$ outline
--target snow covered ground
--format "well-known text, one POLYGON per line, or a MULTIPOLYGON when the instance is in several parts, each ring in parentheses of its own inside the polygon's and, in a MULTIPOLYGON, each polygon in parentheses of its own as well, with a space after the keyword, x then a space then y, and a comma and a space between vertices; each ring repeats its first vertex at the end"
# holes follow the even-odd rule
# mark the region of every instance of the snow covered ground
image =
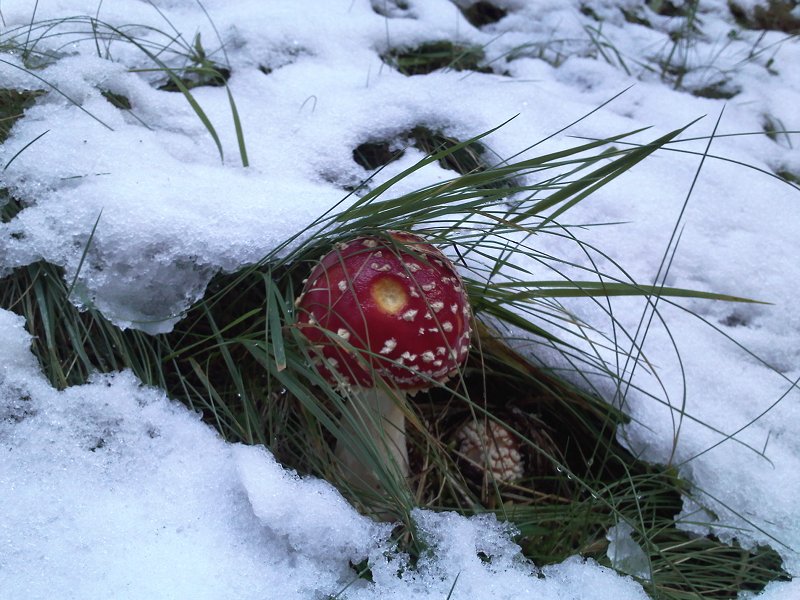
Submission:
MULTIPOLYGON (((661 381, 638 368, 624 406, 633 419, 619 437, 648 461, 676 464, 710 513, 686 501, 684 527, 778 550, 792 576, 800 575, 800 391, 800 308, 796 301, 800 271, 800 192, 769 173, 800 174, 797 135, 764 136, 764 125, 800 130, 800 42, 779 32, 748 31, 736 26, 725 0, 700 1, 699 40, 676 48, 671 61, 687 68, 679 90, 659 66, 674 50, 668 34, 683 21, 659 16, 632 0, 598 0, 582 11, 578 0, 497 0, 509 13, 499 21, 476 30, 451 1, 323 0, 300 3, 210 0, 201 6, 192 0, 137 1, 41 0, 5 0, 0 5, 3 42, 38 38, 36 49, 62 55, 33 78, 13 51, 0 55, 0 88, 59 89, 37 99, 0 150, 5 185, 26 205, 16 218, 0 225, 0 273, 42 259, 65 267, 68 281, 75 277, 93 226, 102 213, 79 277, 79 292, 119 325, 166 332, 217 272, 253 263, 342 199, 343 189, 370 174, 352 159, 358 144, 400 136, 419 125, 465 140, 515 117, 485 141, 499 157, 511 156, 566 126, 632 85, 614 101, 522 157, 575 145, 571 136, 604 137, 649 126, 635 141, 645 142, 707 114, 671 147, 703 153, 719 116, 716 136, 707 157, 692 189, 700 155, 660 151, 568 213, 570 223, 624 223, 587 229, 584 240, 602 249, 641 283, 653 282, 678 218, 683 234, 666 283, 765 300, 770 306, 684 301, 697 316, 661 303, 669 331, 655 322, 644 348, 661 381), (251 166, 241 167, 226 89, 200 86, 192 92, 217 130, 225 159, 183 95, 156 89, 164 74, 131 70, 152 68, 152 60, 135 44, 116 40, 99 57, 85 18, 22 34, 32 21, 93 16, 137 39, 163 45, 179 31, 190 44, 198 32, 207 51, 224 47, 213 59, 231 64, 230 87, 242 121, 251 166), (387 50, 443 39, 483 46, 493 73, 443 71, 407 78, 382 62, 387 50), (101 92, 128 97, 132 111, 118 110, 101 92), (709 88, 724 92, 728 99, 707 98, 709 88)), ((20 319, 0 311, 0 596, 12 598, 168 597, 323 598, 347 587, 346 597, 446 597, 458 576, 452 598, 516 597, 645 598, 638 584, 576 559, 545 570, 543 578, 520 558, 501 525, 486 520, 420 513, 418 519, 437 552, 411 570, 392 552, 386 530, 359 517, 328 485, 287 474, 261 449, 226 445, 194 415, 123 373, 61 392, 50 388, 34 363, 20 319), (369 558, 374 582, 356 580, 350 564, 369 558), (481 563, 478 551, 495 558, 481 563)), ((620 323, 633 332, 645 307, 639 300, 614 300, 620 323)), ((586 258, 575 245, 547 238, 543 250, 580 264, 586 258)), ((453 175, 431 166, 391 192, 395 194, 453 175)), ((608 319, 588 301, 568 305, 580 318, 603 329, 608 319)), ((768 587, 762 598, 797 598, 797 580, 768 587)), ((410 149, 383 177, 412 164, 423 155, 410 149)), ((553 278, 531 263, 533 275, 553 278)))

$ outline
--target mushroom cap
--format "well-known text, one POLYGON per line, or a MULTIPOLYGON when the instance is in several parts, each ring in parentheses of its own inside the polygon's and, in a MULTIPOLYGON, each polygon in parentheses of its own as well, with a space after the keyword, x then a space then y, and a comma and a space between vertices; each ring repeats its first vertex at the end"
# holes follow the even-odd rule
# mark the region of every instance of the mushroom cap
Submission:
POLYGON ((316 351, 315 361, 320 371, 330 382, 373 388, 376 374, 395 388, 406 390, 423 389, 431 386, 431 381, 443 382, 456 373, 468 354, 471 332, 469 303, 462 281, 451 261, 437 249, 415 234, 390 230, 386 236, 364 236, 338 244, 313 269, 296 301, 299 327, 316 351))
POLYGON ((494 480, 507 483, 512 483, 522 478, 524 474, 524 467, 519 440, 505 427, 494 421, 484 422, 473 422, 466 423, 459 431, 457 437, 459 444, 459 452, 466 460, 470 467, 480 472, 488 472, 494 480))

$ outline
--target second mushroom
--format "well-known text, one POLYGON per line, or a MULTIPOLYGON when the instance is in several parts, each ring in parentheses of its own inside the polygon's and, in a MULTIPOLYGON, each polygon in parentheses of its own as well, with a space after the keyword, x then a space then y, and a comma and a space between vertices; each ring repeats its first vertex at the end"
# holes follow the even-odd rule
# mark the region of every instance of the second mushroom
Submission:
MULTIPOLYGON (((330 382, 350 392, 349 414, 343 415, 342 431, 352 433, 354 423, 367 430, 379 454, 378 459, 404 477, 408 476, 408 458, 405 434, 404 404, 406 396, 445 381, 456 374, 468 355, 471 332, 469 303, 462 281, 452 262, 441 252, 418 235, 390 230, 384 236, 364 236, 337 244, 313 269, 296 301, 299 327, 312 346, 312 357, 320 373, 330 382)), ((357 458, 340 439, 335 452, 354 478, 378 488, 378 478, 374 470, 357 458)))

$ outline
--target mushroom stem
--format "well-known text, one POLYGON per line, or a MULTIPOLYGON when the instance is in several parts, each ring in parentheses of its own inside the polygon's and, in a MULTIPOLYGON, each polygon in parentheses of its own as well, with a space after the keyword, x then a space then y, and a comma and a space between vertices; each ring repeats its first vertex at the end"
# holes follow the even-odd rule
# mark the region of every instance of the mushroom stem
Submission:
POLYGON ((354 388, 341 420, 341 436, 336 446, 335 453, 345 470, 346 475, 350 481, 362 485, 366 484, 375 489, 380 487, 380 478, 377 471, 385 469, 390 470, 404 479, 408 476, 409 470, 403 406, 405 399, 405 393, 383 386, 377 386, 373 388, 354 388), (352 444, 342 441, 349 438, 356 438, 365 432, 373 442, 377 454, 364 461, 362 456, 352 450, 352 444))

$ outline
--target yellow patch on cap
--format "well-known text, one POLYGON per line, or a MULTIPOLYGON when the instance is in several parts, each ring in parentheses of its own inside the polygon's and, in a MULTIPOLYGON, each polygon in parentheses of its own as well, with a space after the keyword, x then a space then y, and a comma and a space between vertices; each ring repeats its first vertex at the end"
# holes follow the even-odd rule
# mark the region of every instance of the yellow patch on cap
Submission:
POLYGON ((377 306, 382 312, 392 315, 399 313, 406 307, 409 297, 403 285, 392 277, 379 277, 374 280, 370 287, 370 293, 377 306))

